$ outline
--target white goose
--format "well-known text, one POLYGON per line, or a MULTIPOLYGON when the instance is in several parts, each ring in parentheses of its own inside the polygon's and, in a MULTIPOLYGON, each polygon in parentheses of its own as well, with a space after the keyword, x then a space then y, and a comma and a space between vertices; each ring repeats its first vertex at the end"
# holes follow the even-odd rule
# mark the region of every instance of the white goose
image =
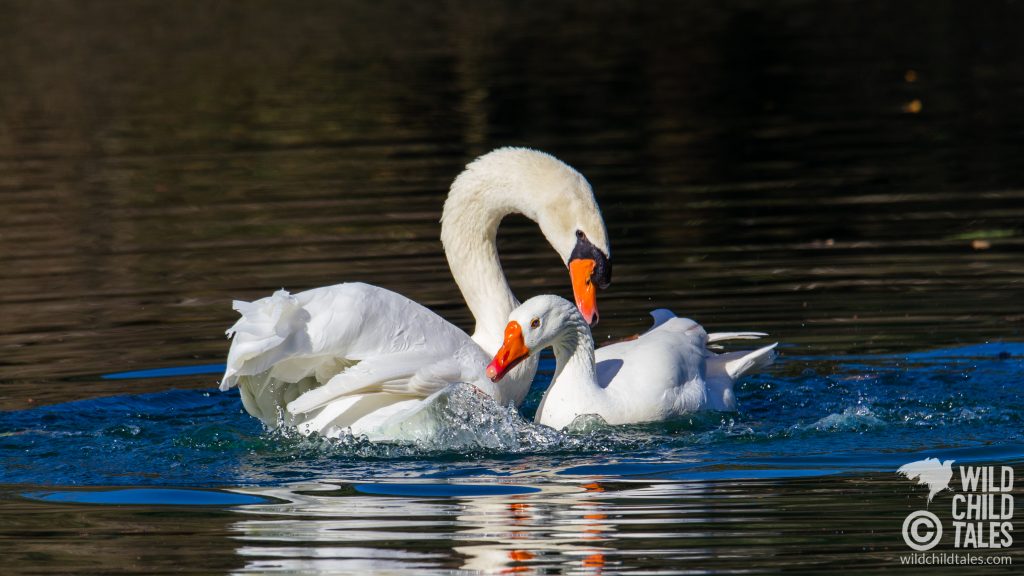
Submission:
POLYGON ((420 408, 423 400, 454 382, 474 382, 501 404, 523 402, 538 366, 533 360, 512 373, 508 385, 494 386, 482 376, 482 368, 501 344, 503 328, 509 314, 518 304, 502 272, 495 243, 498 226, 506 215, 519 212, 538 223, 543 234, 569 268, 575 298, 586 319, 597 321, 596 286, 607 287, 611 274, 607 233, 590 186, 581 174, 550 155, 527 149, 502 147, 475 160, 454 180, 443 209, 441 237, 452 274, 477 322, 472 337, 428 309, 392 291, 361 283, 348 283, 291 294, 283 290, 253 303, 235 301, 234 308, 243 315, 227 333, 233 338, 220 390, 239 385, 244 409, 270 426, 293 425, 305 432, 338 435, 344 430, 374 436, 387 422, 420 408))
POLYGON ((709 343, 732 339, 759 338, 765 334, 750 332, 707 334, 699 324, 662 308, 652 312, 655 322, 651 329, 633 340, 602 347, 596 351, 589 327, 573 306, 558 296, 545 295, 532 298, 513 311, 505 331, 504 343, 487 368, 487 376, 496 383, 520 362, 551 346, 556 356, 556 367, 553 379, 540 404, 535 419, 539 423, 558 429, 566 427, 580 415, 597 414, 611 425, 662 421, 704 409, 728 411, 735 410, 734 381, 751 369, 768 365, 773 361, 775 344, 756 350, 718 354, 706 349, 709 343))

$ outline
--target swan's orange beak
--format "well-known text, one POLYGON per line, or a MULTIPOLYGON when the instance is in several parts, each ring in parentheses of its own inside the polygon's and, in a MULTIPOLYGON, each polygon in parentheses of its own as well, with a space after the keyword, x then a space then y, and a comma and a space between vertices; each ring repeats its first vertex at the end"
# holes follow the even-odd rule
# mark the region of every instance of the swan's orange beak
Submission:
POLYGON ((515 321, 510 321, 505 330, 503 344, 486 369, 486 375, 495 383, 505 376, 508 372, 529 355, 530 351, 525 345, 520 324, 515 321))
POLYGON ((598 318, 596 287, 592 279, 596 264, 595 260, 587 258, 570 260, 569 265, 570 275, 576 304, 586 322, 591 325, 596 325, 598 318))

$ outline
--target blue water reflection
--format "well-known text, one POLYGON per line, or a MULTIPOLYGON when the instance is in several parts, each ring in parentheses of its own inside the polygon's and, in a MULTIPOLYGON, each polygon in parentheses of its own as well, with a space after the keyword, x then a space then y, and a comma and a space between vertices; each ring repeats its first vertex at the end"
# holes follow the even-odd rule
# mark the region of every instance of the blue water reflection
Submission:
POLYGON ((133 488, 131 489, 99 490, 67 490, 30 492, 23 494, 24 497, 53 503, 68 503, 114 505, 132 505, 213 506, 232 506, 265 503, 267 499, 255 496, 221 491, 171 489, 133 488))

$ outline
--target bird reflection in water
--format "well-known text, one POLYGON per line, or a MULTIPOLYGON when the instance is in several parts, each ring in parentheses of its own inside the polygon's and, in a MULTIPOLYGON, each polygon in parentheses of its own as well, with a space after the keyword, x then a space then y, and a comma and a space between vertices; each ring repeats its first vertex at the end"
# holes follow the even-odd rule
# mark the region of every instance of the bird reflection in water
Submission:
POLYGON ((511 574, 533 573, 553 568, 592 574, 602 574, 616 529, 601 498, 607 494, 599 482, 581 484, 535 483, 540 492, 499 496, 402 497, 361 494, 350 485, 314 484, 281 488, 241 490, 277 499, 277 502, 235 508, 246 517, 230 526, 239 545, 235 552, 247 562, 240 572, 299 571, 306 573, 331 573, 368 570, 415 569, 428 572, 458 567, 465 570, 511 574), (446 543, 454 541, 468 544, 448 548, 446 543))
POLYGON ((602 503, 593 496, 605 491, 597 482, 580 485, 547 485, 540 493, 516 496, 516 501, 506 502, 479 499, 467 503, 467 514, 460 515, 460 521, 475 526, 462 532, 484 542, 479 544, 456 547, 455 551, 467 557, 461 568, 496 573, 531 573, 541 569, 556 566, 576 572, 599 574, 603 571, 607 549, 601 545, 616 530, 609 522, 602 503))

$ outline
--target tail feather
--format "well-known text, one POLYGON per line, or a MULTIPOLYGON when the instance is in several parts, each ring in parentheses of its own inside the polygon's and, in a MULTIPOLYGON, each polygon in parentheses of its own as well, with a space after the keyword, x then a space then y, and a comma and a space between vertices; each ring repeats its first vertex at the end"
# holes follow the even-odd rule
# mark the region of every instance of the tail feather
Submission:
POLYGON ((708 360, 708 368, 709 372, 713 369, 725 375, 731 380, 735 381, 743 375, 749 372, 767 367, 773 363, 776 355, 774 350, 778 343, 775 343, 753 351, 739 351, 715 355, 708 360))
POLYGON ((273 365, 282 359, 310 352, 310 344, 306 329, 310 314, 286 290, 279 290, 269 297, 252 302, 235 301, 233 306, 242 316, 226 333, 233 340, 228 356, 226 369, 220 385, 221 390, 227 390, 236 385, 239 376, 254 375, 270 369, 273 365))
POLYGON ((708 334, 708 342, 712 343, 729 340, 741 340, 758 339, 767 336, 767 333, 755 332, 720 332, 718 333, 712 333, 708 334))

